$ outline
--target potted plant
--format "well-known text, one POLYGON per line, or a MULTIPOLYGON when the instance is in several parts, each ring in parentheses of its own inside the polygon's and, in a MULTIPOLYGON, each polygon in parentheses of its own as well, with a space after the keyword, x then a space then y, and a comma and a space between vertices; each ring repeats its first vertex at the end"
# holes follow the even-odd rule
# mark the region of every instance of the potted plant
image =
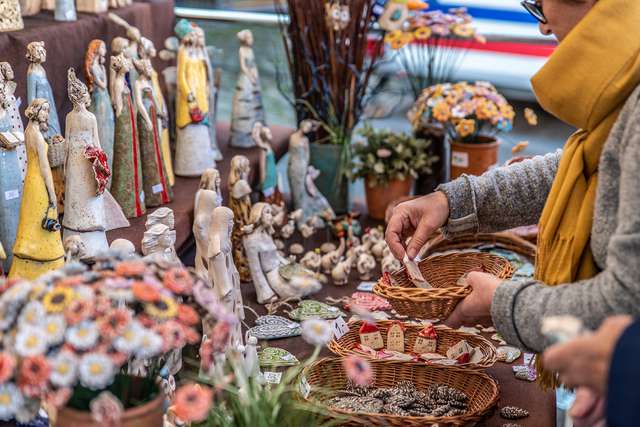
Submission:
POLYGON ((20 422, 28 422, 36 417, 40 407, 46 408, 54 426, 77 427, 119 426, 124 427, 156 427, 162 425, 165 397, 160 385, 180 369, 182 348, 187 344, 199 344, 201 335, 197 330, 201 318, 195 298, 199 289, 205 286, 194 274, 183 268, 167 268, 139 259, 121 261, 115 258, 109 257, 97 261, 92 270, 83 264, 72 263, 33 282, 3 282, 7 288, 0 297, 1 325, 4 338, 0 346, 0 420, 16 419, 20 422))
POLYGON ((450 142, 451 151, 450 162, 452 180, 464 174, 480 175, 498 163, 498 153, 499 141, 496 136, 498 132, 506 132, 512 129, 515 111, 502 95, 498 93, 494 86, 486 82, 467 83, 459 82, 434 85, 424 90, 408 114, 415 130, 433 123, 439 123, 443 128, 446 136, 450 142))
POLYGON ((432 164, 437 158, 428 155, 430 141, 415 138, 407 133, 395 133, 388 130, 374 130, 369 124, 365 124, 360 134, 366 141, 354 145, 354 155, 357 160, 353 163, 352 178, 364 178, 368 211, 371 218, 382 220, 385 216, 385 211, 388 205, 399 198, 409 196, 414 179, 421 173, 430 173, 432 164))

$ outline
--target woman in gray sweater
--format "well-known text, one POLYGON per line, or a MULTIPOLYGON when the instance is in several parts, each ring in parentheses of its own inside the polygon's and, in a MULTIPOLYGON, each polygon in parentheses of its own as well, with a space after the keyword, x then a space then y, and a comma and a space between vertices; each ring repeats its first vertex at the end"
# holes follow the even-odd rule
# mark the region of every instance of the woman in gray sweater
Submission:
POLYGON ((608 316, 622 313, 640 315, 640 87, 640 39, 637 32, 640 27, 640 2, 623 0, 549 0, 531 1, 525 6, 540 22, 543 34, 554 34, 561 42, 549 61, 532 81, 539 103, 549 112, 579 129, 562 151, 531 159, 508 167, 495 169, 480 177, 466 176, 439 187, 435 193, 398 205, 394 210, 388 226, 386 238, 394 255, 400 259, 404 258, 406 238, 413 236, 405 250, 410 259, 415 257, 433 231, 442 227, 446 237, 467 233, 492 232, 541 222, 540 242, 536 268, 536 280, 504 281, 485 273, 472 273, 467 278, 474 291, 461 302, 446 323, 452 326, 471 324, 481 318, 491 316, 497 329, 508 342, 528 350, 541 351, 549 344, 539 330, 543 317, 558 315, 571 315, 581 318, 586 326, 594 329, 608 316))

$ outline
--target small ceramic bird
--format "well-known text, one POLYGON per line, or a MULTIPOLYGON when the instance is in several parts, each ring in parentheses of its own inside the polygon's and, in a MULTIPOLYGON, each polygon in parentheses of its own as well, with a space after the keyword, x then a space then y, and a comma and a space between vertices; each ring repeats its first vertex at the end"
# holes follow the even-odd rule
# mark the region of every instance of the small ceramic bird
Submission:
POLYGON ((341 286, 346 285, 348 282, 349 276, 351 272, 352 266, 354 260, 353 257, 348 257, 337 263, 331 272, 331 276, 333 280, 334 285, 341 286))
POLYGON ((345 251, 346 245, 345 237, 341 237, 340 244, 338 248, 322 256, 321 262, 322 270, 325 274, 330 274, 333 268, 343 255, 345 251))

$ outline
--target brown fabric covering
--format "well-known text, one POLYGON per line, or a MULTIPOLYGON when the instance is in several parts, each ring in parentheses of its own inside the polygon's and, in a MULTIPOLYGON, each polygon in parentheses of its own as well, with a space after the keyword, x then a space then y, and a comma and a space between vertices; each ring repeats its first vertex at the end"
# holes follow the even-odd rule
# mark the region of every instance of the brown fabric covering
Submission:
MULTIPOLYGON (((194 243, 192 232, 192 227, 194 215, 194 197, 199 185, 199 178, 191 178, 177 177, 173 188, 174 198, 173 202, 164 206, 173 209, 175 217, 176 241, 176 248, 180 254, 189 250, 194 243)), ((237 154, 242 154, 249 158, 251 165, 251 183, 253 188, 257 188, 260 149, 256 147, 246 149, 229 147, 227 143, 229 139, 229 123, 217 125, 218 144, 224 157, 224 161, 218 162, 217 167, 221 175, 224 204, 228 205, 228 198, 227 181, 229 173, 230 159, 237 154)), ((106 234, 110 242, 118 238, 123 238, 131 241, 139 252, 141 242, 145 228, 146 214, 144 216, 130 220, 131 224, 130 228, 114 230, 106 234)), ((271 126, 273 134, 273 148, 277 159, 281 158, 288 149, 288 140, 293 130, 289 128, 277 126, 271 126)), ((156 209, 149 209, 147 214, 152 213, 156 209)))
MULTIPOLYGON (((73 22, 56 22, 53 17, 53 12, 45 11, 37 15, 24 18, 25 30, 13 32, 0 33, 0 60, 9 62, 14 70, 17 86, 16 97, 22 98, 21 114, 26 107, 26 82, 27 62, 25 58, 26 46, 33 41, 44 41, 48 55, 44 65, 53 90, 61 126, 64 130, 65 115, 73 108, 67 96, 67 70, 70 66, 75 68, 80 78, 85 79, 82 72, 86 48, 92 39, 100 39, 106 42, 110 55, 110 43, 115 36, 125 36, 125 30, 111 21, 106 14, 94 14, 78 13, 78 20, 73 22)), ((152 0, 148 2, 138 2, 128 7, 111 10, 128 22, 140 29, 142 35, 152 40, 159 51, 162 47, 165 39, 173 34, 173 28, 175 20, 173 0, 152 0)), ((158 71, 166 65, 160 61, 156 63, 158 71)))

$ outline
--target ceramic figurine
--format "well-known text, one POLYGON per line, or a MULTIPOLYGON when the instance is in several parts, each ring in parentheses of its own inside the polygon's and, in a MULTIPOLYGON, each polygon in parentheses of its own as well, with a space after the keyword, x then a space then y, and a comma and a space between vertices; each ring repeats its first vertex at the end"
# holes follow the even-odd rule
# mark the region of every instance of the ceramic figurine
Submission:
POLYGON ((57 201, 52 175, 47 156, 48 147, 45 137, 44 131, 47 127, 49 108, 49 102, 45 99, 37 98, 32 102, 25 112, 29 122, 25 131, 25 142, 27 149, 28 166, 25 182, 16 241, 13 251, 14 259, 8 277, 13 278, 21 277, 27 280, 34 280, 44 273, 62 267, 64 263, 64 251, 60 234, 60 226, 58 222, 57 201))
POLYGON ((396 321, 388 330, 387 335, 387 340, 386 349, 390 351, 395 351, 400 353, 404 353, 405 349, 404 334, 404 325, 400 322, 396 321))
POLYGON ((17 31, 23 29, 24 25, 20 8, 20 4, 18 0, 0 0, 0 32, 17 31))
POLYGON ((253 140, 260 149, 260 189, 262 193, 262 201, 275 205, 284 205, 283 197, 278 188, 278 181, 277 164, 274 152, 272 146, 272 134, 270 129, 258 121, 254 127, 252 134, 253 140))
POLYGON ((115 239, 111 244, 109 250, 118 253, 123 259, 132 258, 137 256, 135 246, 131 241, 124 239, 115 239))
POLYGON ((234 346, 242 343, 241 321, 245 318, 244 309, 241 291, 239 274, 233 261, 233 249, 231 245, 231 236, 234 225, 233 211, 226 207, 218 207, 213 210, 209 231, 209 242, 206 256, 208 261, 208 275, 218 299, 230 313, 234 314, 238 319, 231 334, 231 342, 234 346))
POLYGON ((330 274, 332 270, 336 264, 345 253, 346 242, 343 236, 340 240, 340 245, 334 250, 329 252, 322 256, 321 263, 322 267, 322 271, 326 274, 330 274))
POLYGON ((20 213, 20 208, 23 189, 21 166, 16 148, 24 145, 24 135, 20 133, 14 133, 12 119, 10 113, 11 107, 8 96, 8 82, 0 82, 0 242, 4 247, 5 256, 0 264, 5 271, 9 271, 12 259, 12 250, 15 243, 20 213))
POLYGON ((3 247, 1 241, 0 244, 0 277, 3 277, 5 273, 4 272, 3 263, 7 258, 6 252, 5 251, 3 247))
POLYGON ((453 346, 448 349, 446 353, 447 358, 454 360, 459 364, 469 363, 472 355, 475 351, 475 349, 469 345, 469 343, 465 340, 461 340, 453 346))
MULTIPOLYGON (((140 59, 139 52, 139 45, 141 42, 141 34, 139 29, 131 25, 121 17, 111 12, 107 15, 113 22, 125 29, 126 33, 126 37, 129 43, 125 50, 125 55, 133 61, 139 59, 140 59)), ((133 66, 129 73, 129 84, 132 89, 135 87, 135 83, 138 77, 138 72, 133 66)), ((118 54, 112 51, 112 55, 116 55, 118 54)))
POLYGON ((182 264, 175 249, 176 232, 164 224, 158 223, 148 228, 144 233, 141 247, 143 255, 147 258, 159 263, 164 263, 172 265, 181 266, 182 264))
POLYGON ((376 267, 376 263, 375 259, 372 255, 365 253, 359 255, 356 262, 356 267, 359 274, 360 280, 364 281, 368 281, 372 279, 372 274, 376 267))
POLYGON ((76 0, 76 8, 78 12, 89 13, 105 13, 108 9, 108 0, 76 0))
POLYGON ((334 268, 331 271, 331 276, 333 280, 334 285, 341 286, 348 284, 349 275, 350 275, 353 263, 353 257, 347 257, 336 264, 334 268))
MULTIPOLYGON (((49 106, 49 115, 48 128, 43 131, 44 138, 50 144, 61 134, 61 130, 52 89, 47 77, 47 74, 42 64, 46 61, 47 53, 45 49, 44 42, 32 42, 27 45, 27 51, 26 58, 29 63, 27 74, 27 100, 30 105, 36 98, 41 98, 46 100, 49 106)), ((62 214, 62 207, 64 196, 64 174, 61 165, 49 165, 53 168, 52 172, 58 205, 58 209, 62 214)))
POLYGON ((240 69, 233 99, 231 126, 231 134, 230 145, 234 147, 240 147, 245 148, 255 146, 254 142, 251 135, 255 124, 258 122, 265 124, 265 116, 262 102, 262 98, 258 71, 253 50, 253 33, 249 30, 244 30, 236 34, 240 42, 239 55, 240 69))
POLYGON ((289 152, 288 177, 293 201, 294 209, 302 209, 303 214, 297 224, 303 223, 315 215, 321 216, 322 218, 331 220, 336 217, 326 198, 317 189, 313 181, 317 171, 310 166, 310 155, 309 140, 306 135, 319 129, 319 123, 312 120, 305 120, 300 124, 300 128, 290 137, 289 144, 289 152))
POLYGON ((75 0, 55 0, 55 6, 54 19, 57 21, 77 21, 77 15, 76 11, 75 0))
POLYGON ((402 268, 402 263, 398 260, 393 255, 388 247, 386 247, 383 252, 383 257, 381 263, 381 267, 382 273, 392 273, 397 271, 402 268))
MULTIPOLYGON (((163 162, 166 170, 169 184, 172 188, 175 183, 175 176, 173 170, 173 162, 170 144, 169 121, 169 113, 166 101, 162 92, 159 81, 158 74, 155 69, 151 66, 151 79, 153 90, 153 94, 157 110, 158 121, 159 123, 158 128, 160 132, 160 142, 163 162)), ((151 64, 151 60, 155 58, 157 54, 154 44, 148 39, 142 36, 139 48, 140 52, 140 56, 151 64)))
POLYGON ((67 264, 75 262, 79 262, 88 258, 87 254, 86 247, 81 237, 77 235, 71 235, 64 238, 63 242, 63 246, 65 254, 64 260, 66 265, 67 264))
POLYGON ((212 65, 208 49, 206 43, 204 30, 200 27, 196 27, 195 32, 195 44, 198 49, 201 56, 206 62, 207 66, 209 87, 208 91, 209 95, 209 112, 208 116, 209 122, 209 132, 211 148, 213 154, 214 160, 219 161, 223 160, 223 156, 218 146, 217 139, 217 133, 216 129, 217 117, 218 99, 220 91, 221 77, 222 72, 221 68, 214 69, 212 65))
POLYGON ((133 218, 141 216, 146 212, 145 201, 142 179, 142 170, 140 149, 131 93, 125 79, 126 74, 131 66, 130 62, 122 53, 117 56, 111 58, 111 66, 114 71, 114 79, 111 83, 111 97, 115 111, 115 133, 113 162, 114 166, 111 189, 113 195, 122 208, 127 218, 133 218))
POLYGON ((43 1, 41 0, 19 0, 20 7, 20 11, 22 16, 32 16, 37 14, 41 12, 43 1))
POLYGON ((382 336, 380 331, 378 327, 375 323, 364 321, 359 330, 359 334, 360 340, 361 345, 368 347, 375 350, 379 350, 383 348, 384 344, 382 336))
POLYGON ((300 262, 302 266, 312 271, 317 272, 320 270, 321 264, 321 256, 318 250, 312 251, 307 252, 300 262))
POLYGON ((209 112, 209 96, 208 63, 203 56, 197 42, 198 38, 197 25, 181 19, 176 26, 175 30, 181 41, 177 61, 176 133, 175 174, 182 176, 200 176, 207 168, 216 167, 210 141, 208 116, 209 112))
POLYGON ((381 239, 373 244, 371 247, 371 253, 375 258, 379 260, 383 258, 385 250, 388 246, 385 240, 381 239))
MULTIPOLYGON (((8 106, 5 110, 7 111, 11 119, 12 126, 11 131, 22 140, 24 140, 24 129, 21 115, 19 109, 21 103, 21 99, 16 99, 15 92, 17 85, 14 81, 15 76, 11 65, 7 62, 0 62, 0 82, 6 83, 4 93, 5 101, 8 106)), ((24 143, 17 145, 16 151, 21 167, 22 183, 24 179, 26 172, 26 149, 24 143)))
MULTIPOLYGON (((107 52, 105 43, 101 40, 95 39, 90 42, 85 55, 84 69, 85 79, 91 95, 91 103, 89 110, 95 115, 98 125, 98 131, 101 148, 106 154, 109 168, 113 170, 113 158, 115 123, 114 113, 108 87, 107 74, 105 66, 107 52)), ((110 180, 108 187, 110 189, 111 182, 110 180)))
POLYGON ((329 27, 335 32, 342 31, 346 29, 351 21, 351 17, 350 12, 349 5, 342 5, 337 1, 330 3, 325 3, 326 17, 327 23, 329 27))
POLYGON ((245 156, 237 155, 231 159, 230 172, 228 181, 229 191, 229 206, 234 213, 235 223, 232 240, 234 249, 234 261, 240 273, 240 276, 243 282, 249 281, 250 275, 243 249, 242 240, 243 233, 241 229, 249 223, 251 208, 251 188, 249 184, 250 162, 245 156))
POLYGON ((216 169, 208 169, 203 174, 200 181, 200 187, 195 196, 193 232, 196 243, 195 268, 197 274, 205 280, 208 276, 208 262, 206 256, 209 244, 209 230, 214 209, 222 205, 221 188, 220 189, 221 181, 219 173, 216 169))
POLYGON ((175 217, 174 213, 172 209, 166 207, 162 207, 149 214, 145 223, 145 227, 148 231, 154 224, 164 224, 171 230, 175 230, 175 217))
POLYGON ((150 75, 152 70, 149 60, 135 60, 134 65, 138 72, 138 77, 135 82, 134 91, 135 101, 137 105, 137 120, 136 124, 140 146, 143 177, 143 186, 145 197, 145 206, 150 207, 156 207, 170 202, 173 196, 166 171, 161 147, 159 123, 150 75))

